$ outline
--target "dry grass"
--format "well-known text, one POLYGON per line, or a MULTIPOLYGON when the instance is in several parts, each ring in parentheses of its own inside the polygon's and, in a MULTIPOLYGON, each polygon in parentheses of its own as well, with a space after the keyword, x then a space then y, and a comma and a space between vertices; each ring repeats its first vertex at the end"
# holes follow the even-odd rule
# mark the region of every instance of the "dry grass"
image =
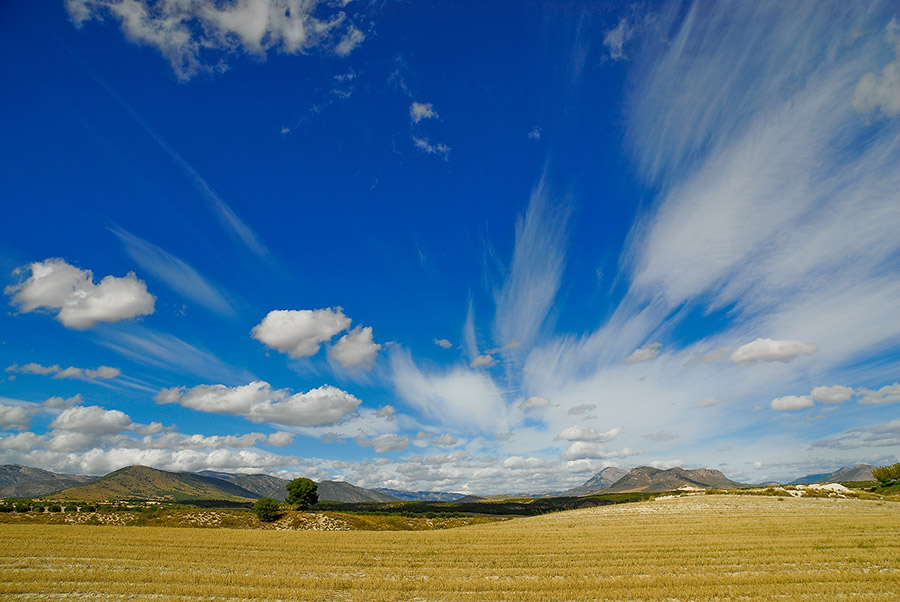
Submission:
POLYGON ((390 600, 563 600, 699 602, 729 600, 886 601, 900 593, 900 506, 890 503, 858 500, 720 496, 696 496, 643 503, 603 507, 442 531, 412 532, 329 531, 286 531, 0 524, 0 597, 5 600, 296 600, 349 600, 375 602, 390 600))

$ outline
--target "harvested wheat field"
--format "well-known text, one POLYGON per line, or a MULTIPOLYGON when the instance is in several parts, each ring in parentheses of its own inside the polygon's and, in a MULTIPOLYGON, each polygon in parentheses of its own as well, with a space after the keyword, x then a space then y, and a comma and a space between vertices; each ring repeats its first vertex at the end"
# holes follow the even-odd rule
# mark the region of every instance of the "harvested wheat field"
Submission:
POLYGON ((602 601, 825 600, 886 601, 900 593, 900 505, 889 502, 836 499, 781 499, 770 497, 704 495, 590 509, 442 531, 416 532, 296 532, 245 530, 9 524, 0 526, 0 593, 5 600, 350 600, 364 602, 387 600, 592 600, 602 601))

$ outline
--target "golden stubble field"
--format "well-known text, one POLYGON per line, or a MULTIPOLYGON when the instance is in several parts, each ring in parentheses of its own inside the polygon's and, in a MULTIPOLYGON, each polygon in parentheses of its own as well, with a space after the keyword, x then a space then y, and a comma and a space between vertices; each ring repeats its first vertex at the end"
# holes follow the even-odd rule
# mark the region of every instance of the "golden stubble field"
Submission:
POLYGON ((706 495, 583 510, 442 531, 414 532, 331 532, 0 524, 0 597, 5 600, 273 600, 385 601, 493 600, 690 601, 739 600, 900 601, 900 503, 874 501, 706 495))

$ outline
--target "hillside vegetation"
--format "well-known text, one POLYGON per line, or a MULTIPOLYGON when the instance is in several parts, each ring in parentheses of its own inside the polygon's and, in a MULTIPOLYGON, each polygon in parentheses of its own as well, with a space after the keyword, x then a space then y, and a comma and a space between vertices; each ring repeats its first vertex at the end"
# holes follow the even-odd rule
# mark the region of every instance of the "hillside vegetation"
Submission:
POLYGON ((215 478, 188 473, 176 473, 159 470, 143 466, 131 466, 113 472, 86 485, 63 490, 46 498, 58 500, 97 501, 114 499, 165 500, 183 501, 188 500, 207 500, 252 501, 260 496, 232 483, 215 478))
POLYGON ((13 464, 0 466, 0 497, 28 497, 44 495, 67 488, 74 487, 93 481, 96 477, 79 475, 59 474, 40 469, 13 464))
POLYGON ((689 470, 678 468, 663 470, 645 466, 634 469, 605 489, 604 492, 658 492, 675 490, 685 486, 706 489, 727 489, 740 488, 742 484, 729 479, 721 472, 717 470, 704 468, 689 470))
POLYGON ((697 495, 643 503, 609 506, 448 530, 423 532, 285 531, 36 525, 0 525, 0 599, 109 600, 149 599, 170 602, 202 599, 271 601, 280 600, 379 602, 402 600, 480 601, 484 600, 563 601, 719 602, 732 600, 820 602, 824 600, 885 601, 900 587, 900 555, 895 534, 900 530, 900 513, 894 503, 856 500, 697 495))

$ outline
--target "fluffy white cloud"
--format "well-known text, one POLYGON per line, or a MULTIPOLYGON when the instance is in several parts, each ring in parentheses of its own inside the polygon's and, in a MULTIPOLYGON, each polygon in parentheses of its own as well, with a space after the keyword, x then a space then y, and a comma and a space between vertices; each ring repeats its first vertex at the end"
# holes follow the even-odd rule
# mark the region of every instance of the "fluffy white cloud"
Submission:
POLYGON ((319 351, 321 343, 328 341, 335 335, 349 328, 352 320, 343 314, 342 307, 312 310, 276 310, 269 312, 263 320, 251 330, 251 336, 271 348, 287 354, 293 358, 310 357, 319 351))
POLYGON ((570 445, 568 449, 563 452, 562 457, 567 460, 620 458, 635 455, 640 455, 641 451, 626 447, 621 450, 609 450, 603 443, 599 442, 576 441, 570 445))
POLYGON ((153 47, 168 60, 179 79, 186 80, 199 72, 222 68, 221 59, 214 52, 236 53, 240 50, 262 58, 271 48, 287 54, 303 53, 316 46, 331 49, 339 56, 346 56, 364 40, 365 36, 347 17, 343 11, 332 9, 337 5, 313 0, 236 0, 213 3, 197 0, 154 2, 150 0, 66 0, 66 7, 74 24, 78 27, 91 20, 102 20, 109 17, 119 22, 124 33, 133 42, 153 47), (329 11, 319 10, 320 6, 329 7, 329 11))
POLYGON ((422 138, 414 136, 412 138, 415 147, 421 151, 430 154, 436 154, 442 157, 446 161, 452 148, 442 143, 432 144, 428 138, 422 138))
POLYGON ((373 331, 371 327, 356 327, 352 331, 341 337, 335 345, 329 349, 329 357, 338 362, 346 369, 360 369, 367 370, 372 368, 381 345, 373 342, 373 331))
POLYGON ((112 379, 121 375, 121 370, 117 368, 108 366, 100 366, 94 369, 86 369, 69 366, 71 367, 63 369, 56 365, 46 367, 36 363, 30 363, 20 366, 14 364, 6 368, 6 372, 13 372, 29 374, 48 375, 53 375, 54 378, 61 378, 85 380, 106 379, 112 379))
POLYGON ((624 52, 625 43, 633 36, 633 30, 629 25, 626 19, 622 18, 616 27, 604 32, 603 44, 608 50, 610 58, 615 61, 627 58, 624 52))
POLYGON ((459 440, 448 433, 444 433, 432 441, 433 445, 445 447, 451 447, 457 444, 459 440))
POLYGON ((489 354, 482 354, 474 358, 470 363, 470 367, 474 368, 481 367, 489 367, 495 365, 497 362, 496 358, 489 354))
POLYGON ((410 107, 409 112, 411 120, 415 123, 419 123, 423 119, 435 118, 439 116, 431 103, 425 103, 413 102, 410 107))
MULTIPOLYGON (((26 269, 30 271, 30 276, 19 284, 7 286, 4 293, 13 296, 11 302, 19 306, 20 311, 27 313, 42 308, 58 311, 56 317, 67 328, 82 330, 90 328, 99 322, 114 322, 154 313, 155 297, 147 292, 146 284, 131 273, 123 277, 105 276, 98 285, 93 282, 93 273, 89 270, 82 270, 67 263, 61 259, 49 258, 41 262, 31 263, 26 269)), ((16 274, 24 274, 24 269, 17 269, 16 274)))
POLYGON ((174 450, 195 449, 250 448, 261 443, 277 447, 289 445, 293 442, 294 434, 280 431, 267 435, 255 432, 239 435, 218 435, 206 436, 198 434, 189 435, 171 432, 156 437, 148 435, 139 440, 123 437, 115 441, 115 447, 138 447, 146 449, 170 449, 174 450))
POLYGON ((53 378, 66 378, 87 380, 104 379, 112 379, 121 375, 121 370, 117 368, 108 366, 101 366, 95 369, 85 369, 73 367, 69 367, 55 374, 53 378))
POLYGON ((364 447, 373 447, 376 453, 385 453, 393 451, 401 451, 407 448, 409 443, 409 436, 392 434, 387 433, 370 438, 360 437, 356 438, 357 443, 364 447))
POLYGON ((292 426, 309 427, 335 424, 356 410, 361 401, 351 394, 332 386, 327 385, 302 393, 291 394, 289 390, 273 390, 267 382, 256 381, 243 386, 233 387, 222 385, 202 385, 187 389, 180 387, 161 390, 154 399, 159 403, 178 403, 182 406, 205 412, 243 416, 253 422, 270 422, 292 426))
POLYGON ((852 101, 852 106, 863 115, 868 116, 879 109, 884 115, 892 117, 900 115, 900 26, 896 19, 892 19, 886 29, 887 39, 894 49, 896 60, 886 65, 880 75, 873 72, 867 72, 858 81, 852 101))
POLYGON ((592 428, 583 426, 571 426, 560 432, 555 438, 559 440, 572 441, 590 441, 607 442, 619 436, 623 431, 623 427, 616 427, 604 432, 600 432, 592 428))
POLYGON ((452 344, 449 340, 445 339, 434 339, 433 342, 440 347, 445 348, 443 349, 448 349, 452 347, 452 344))
POLYGON ((37 412, 38 407, 30 405, 8 405, 0 404, 0 428, 5 429, 10 429, 23 430, 29 427, 31 417, 37 412))
POLYGON ((515 470, 530 470, 546 468, 548 463, 543 459, 531 456, 527 457, 521 456, 512 456, 505 458, 500 465, 504 468, 515 470))
POLYGON ((770 407, 775 410, 794 410, 801 409, 813 406, 814 404, 813 398, 807 395, 799 396, 795 396, 786 396, 774 399, 770 403, 770 407))
POLYGON ((138 447, 116 447, 111 449, 92 448, 83 453, 76 453, 49 449, 43 450, 32 449, 25 451, 11 450, 0 455, 0 461, 5 463, 14 462, 57 472, 81 474, 102 475, 124 467, 139 464, 176 472, 195 472, 204 470, 237 471, 252 473, 264 472, 276 467, 296 466, 302 461, 297 457, 255 452, 251 450, 185 450, 145 449, 138 447))
POLYGON ((71 431, 82 434, 93 435, 100 435, 113 434, 133 428, 134 424, 129 416, 119 410, 106 410, 97 406, 76 406, 63 410, 53 421, 50 427, 63 431, 71 431))
POLYGON ((758 338, 736 349, 730 356, 733 362, 743 364, 750 364, 758 361, 771 362, 776 361, 788 363, 800 355, 812 355, 819 349, 817 344, 808 344, 794 340, 777 340, 758 338))
POLYGON ((76 395, 68 398, 64 398, 59 396, 53 396, 43 401, 40 406, 53 409, 66 409, 77 405, 81 405, 83 401, 81 394, 76 394, 76 395))
POLYGON ((892 385, 888 385, 876 390, 862 389, 858 390, 861 396, 859 403, 868 405, 873 404, 887 404, 900 402, 900 383, 895 383, 892 385))
POLYGON ((12 372, 26 374, 49 375, 59 372, 61 369, 59 365, 55 365, 46 367, 33 362, 20 366, 13 364, 5 369, 6 372, 12 372))
POLYGON ((545 408, 550 406, 550 401, 544 397, 536 396, 531 396, 517 406, 520 411, 526 411, 534 409, 545 408))
POLYGON ((630 355, 623 359, 623 362, 628 363, 640 362, 650 360, 656 358, 660 354, 661 343, 656 342, 654 343, 647 344, 633 351, 630 355))
POLYGON ((853 388, 840 385, 832 386, 819 386, 814 388, 810 395, 816 401, 824 403, 840 403, 851 399, 855 393, 853 388))
POLYGON ((10 450, 27 451, 35 449, 44 443, 46 436, 25 431, 24 432, 13 434, 0 438, 0 450, 10 450))

